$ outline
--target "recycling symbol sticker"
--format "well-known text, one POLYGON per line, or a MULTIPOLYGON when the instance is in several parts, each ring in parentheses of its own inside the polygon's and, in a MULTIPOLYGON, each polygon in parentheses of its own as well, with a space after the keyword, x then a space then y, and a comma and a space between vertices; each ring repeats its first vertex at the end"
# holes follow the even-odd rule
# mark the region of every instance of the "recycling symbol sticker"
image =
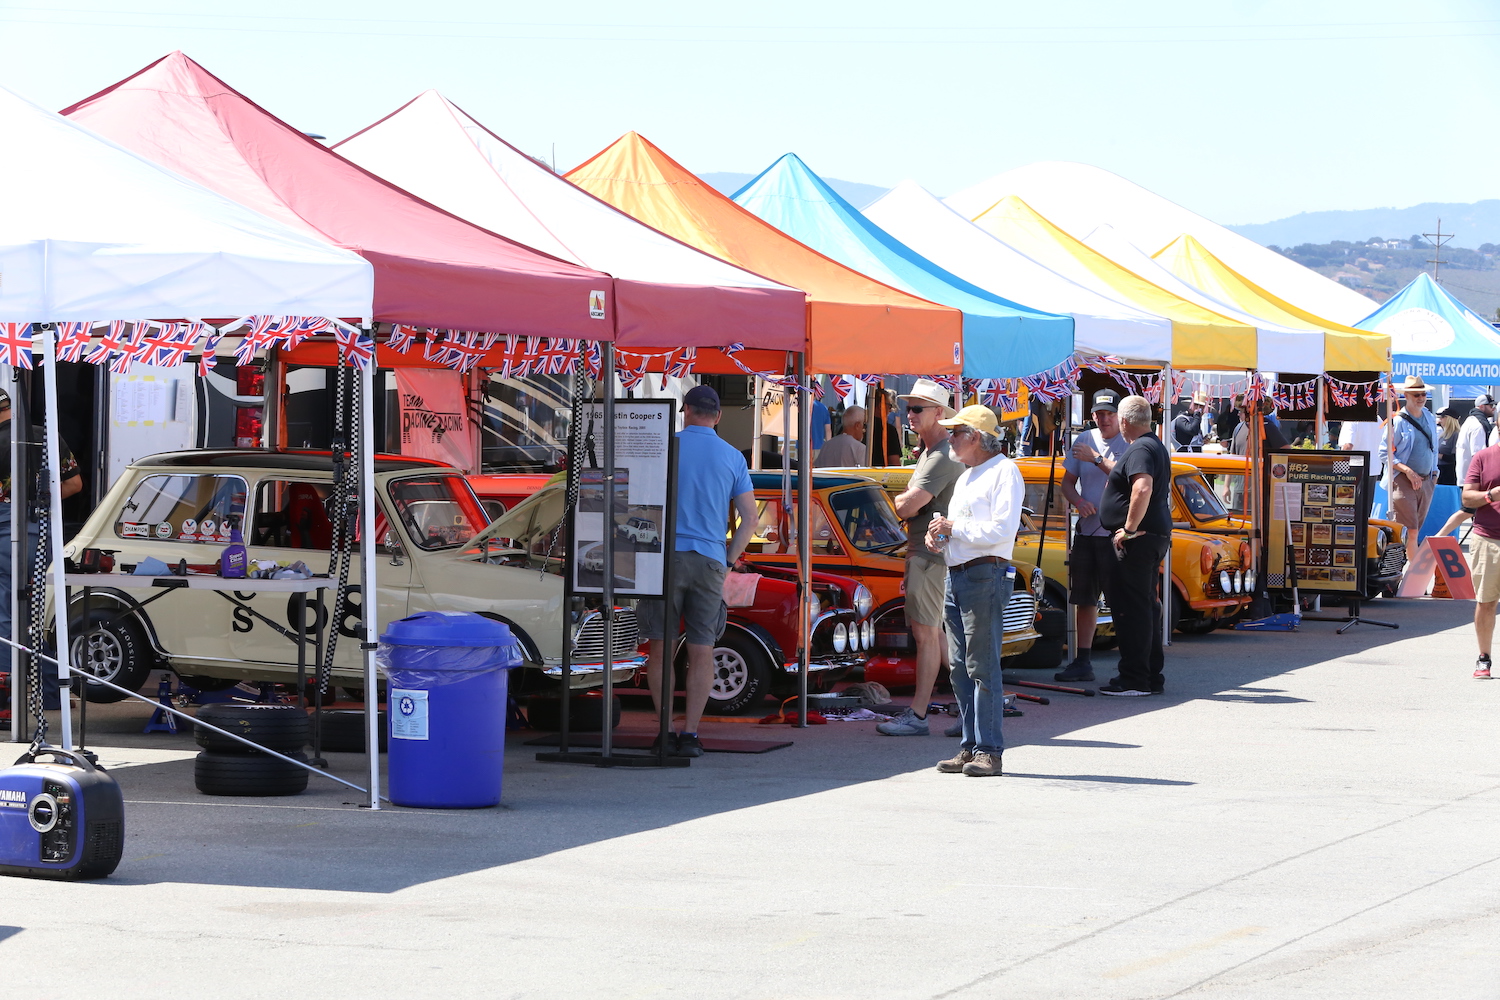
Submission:
POLYGON ((390 693, 391 703, 395 705, 396 711, 390 715, 391 738, 398 739, 427 741, 429 737, 428 691, 422 690, 409 690, 393 689, 390 693))

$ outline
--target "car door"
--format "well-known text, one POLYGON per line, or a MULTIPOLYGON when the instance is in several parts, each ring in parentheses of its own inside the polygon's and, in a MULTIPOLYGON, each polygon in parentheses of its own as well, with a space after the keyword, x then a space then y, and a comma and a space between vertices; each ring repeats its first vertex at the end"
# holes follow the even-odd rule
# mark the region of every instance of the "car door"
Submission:
MULTIPOLYGON (((333 614, 338 610, 339 639, 336 644, 335 667, 347 670, 360 670, 359 643, 363 641, 362 622, 363 591, 358 539, 349 552, 349 598, 345 608, 335 609, 337 580, 331 579, 320 603, 315 595, 308 595, 304 614, 297 594, 241 592, 234 595, 242 606, 233 608, 233 648, 240 658, 265 663, 295 664, 297 652, 293 638, 298 627, 312 640, 321 622, 326 638, 333 614), (260 615, 292 634, 291 638, 256 615, 260 615)), ((334 529, 327 505, 332 483, 272 474, 258 480, 253 494, 251 530, 246 541, 252 563, 271 561, 285 566, 301 561, 315 574, 334 573, 332 542, 334 529)), ((388 622, 407 614, 410 564, 380 547, 377 551, 377 578, 380 584, 380 621, 388 622)), ((384 513, 377 514, 377 535, 383 535, 384 513)), ((313 652, 308 649, 308 669, 313 669, 313 652)))

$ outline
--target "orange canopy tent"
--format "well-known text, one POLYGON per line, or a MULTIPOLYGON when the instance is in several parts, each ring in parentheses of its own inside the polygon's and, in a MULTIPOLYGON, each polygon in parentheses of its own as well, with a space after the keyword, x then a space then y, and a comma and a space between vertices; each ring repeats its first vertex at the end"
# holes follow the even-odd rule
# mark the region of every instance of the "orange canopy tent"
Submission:
POLYGON ((713 189, 644 138, 632 131, 566 175, 567 179, 640 221, 712 255, 780 283, 802 289, 808 296, 808 371, 814 373, 883 373, 937 375, 959 374, 962 369, 962 311, 912 296, 860 274, 791 238, 713 189))

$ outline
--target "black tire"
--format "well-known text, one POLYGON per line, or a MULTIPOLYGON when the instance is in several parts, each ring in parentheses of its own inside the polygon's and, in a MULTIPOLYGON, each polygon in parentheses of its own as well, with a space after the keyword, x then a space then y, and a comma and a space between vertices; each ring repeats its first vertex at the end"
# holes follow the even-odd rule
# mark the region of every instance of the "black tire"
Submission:
MULTIPOLYGON (((722 635, 713 648, 713 676, 705 713, 711 715, 736 715, 750 713, 760 707, 771 692, 774 667, 764 649, 742 633, 730 628, 722 635)), ((679 657, 679 667, 686 669, 686 649, 679 657)))
POLYGON ((1189 611, 1179 616, 1175 626, 1177 631, 1187 635, 1205 635, 1215 630, 1222 622, 1218 619, 1210 618, 1194 611, 1189 611))
POLYGON ((1036 626, 1038 634, 1045 638, 1052 638, 1065 637, 1067 628, 1067 612, 1065 608, 1051 606, 1050 602, 1042 604, 1040 618, 1036 626))
POLYGON ((1002 659, 1002 668, 1007 669, 1056 669, 1062 664, 1065 654, 1065 636, 1045 636, 1035 641, 1030 649, 1026 652, 1002 659))
MULTIPOLYGON (((366 712, 350 710, 334 710, 320 713, 319 720, 322 750, 328 752, 364 753, 367 747, 365 730, 366 712)), ((388 718, 386 712, 379 712, 379 752, 386 752, 388 748, 388 718)))
POLYGON ((179 681, 199 691, 206 692, 219 692, 238 686, 240 679, 211 677, 204 675, 194 675, 178 674, 179 681))
MULTIPOLYGON (((251 751, 244 754, 222 754, 204 751, 195 758, 194 776, 196 788, 204 794, 235 796, 278 796, 299 794, 307 788, 309 771, 271 756, 251 751)), ((305 761, 305 755, 298 753, 287 755, 305 761)))
MULTIPOLYGON (((70 637, 73 664, 79 670, 138 692, 157 665, 157 658, 150 646, 143 628, 133 617, 116 617, 116 611, 98 608, 90 612, 88 627, 80 620, 71 624, 70 637)), ((89 685, 86 690, 87 700, 96 703, 113 703, 124 699, 126 695, 100 685, 89 685)))
MULTIPOLYGON (((575 694, 569 703, 569 732, 600 732, 603 727, 603 697, 575 694)), ((535 695, 528 699, 526 708, 527 720, 531 727, 538 730, 555 732, 561 729, 561 698, 554 695, 535 695)), ((621 717, 621 702, 617 695, 613 698, 612 727, 618 727, 621 717)))
MULTIPOLYGON (((198 719, 275 751, 288 754, 299 751, 309 743, 311 733, 310 720, 306 712, 293 705, 227 704, 204 705, 197 713, 198 719)), ((195 725, 194 734, 197 745, 214 754, 237 754, 252 755, 256 752, 238 742, 206 728, 195 725)))

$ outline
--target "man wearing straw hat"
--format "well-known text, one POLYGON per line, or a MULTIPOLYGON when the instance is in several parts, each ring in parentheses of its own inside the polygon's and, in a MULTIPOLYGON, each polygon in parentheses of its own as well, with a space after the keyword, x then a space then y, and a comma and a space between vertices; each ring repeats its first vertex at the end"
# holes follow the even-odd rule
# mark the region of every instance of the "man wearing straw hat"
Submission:
POLYGON ((948 572, 945 606, 952 685, 959 705, 962 743, 955 757, 938 763, 937 771, 979 777, 1001 775, 1003 698, 1001 668, 1004 611, 1012 592, 1014 571, 1010 564, 1025 493, 1024 481, 1016 464, 1002 454, 996 416, 988 407, 973 404, 940 423, 950 429, 951 452, 967 467, 954 485, 950 511, 932 516, 925 539, 929 550, 942 553, 948 572))
POLYGON ((927 712, 932 690, 946 651, 943 629, 946 570, 942 554, 929 551, 924 541, 933 514, 948 512, 954 484, 966 467, 951 455, 949 430, 938 422, 953 415, 950 391, 926 378, 918 379, 911 392, 897 397, 904 403, 909 425, 921 440, 922 452, 905 490, 894 499, 897 513, 906 521, 908 536, 904 582, 905 616, 916 643, 916 684, 910 707, 894 719, 876 726, 878 733, 890 736, 929 735, 927 712))
POLYGON ((1419 551, 1419 533, 1431 504, 1437 476, 1438 440, 1436 418, 1425 406, 1428 390, 1420 376, 1409 375, 1398 389, 1405 398, 1405 406, 1392 421, 1393 453, 1389 469, 1389 493, 1393 517, 1407 529, 1405 543, 1409 567, 1414 562, 1419 551))

